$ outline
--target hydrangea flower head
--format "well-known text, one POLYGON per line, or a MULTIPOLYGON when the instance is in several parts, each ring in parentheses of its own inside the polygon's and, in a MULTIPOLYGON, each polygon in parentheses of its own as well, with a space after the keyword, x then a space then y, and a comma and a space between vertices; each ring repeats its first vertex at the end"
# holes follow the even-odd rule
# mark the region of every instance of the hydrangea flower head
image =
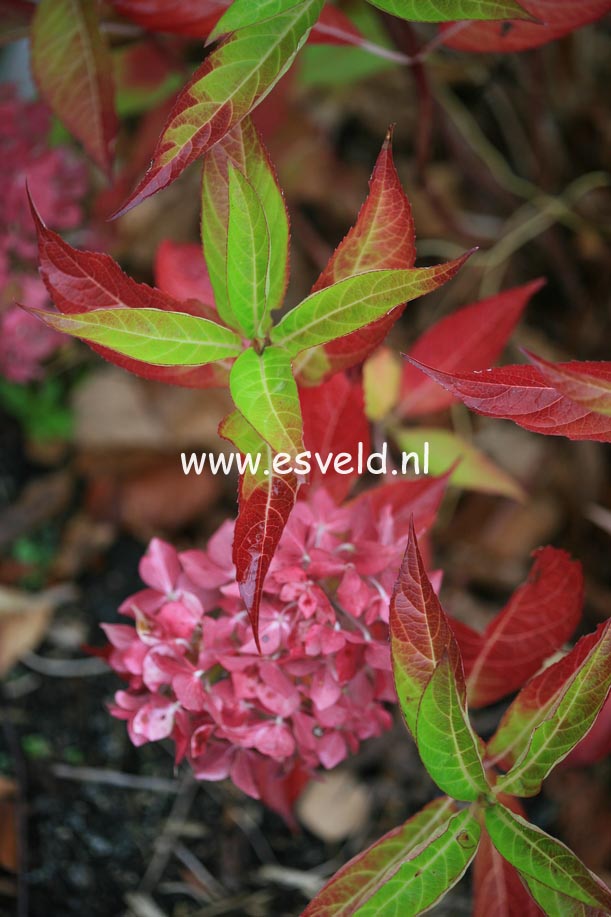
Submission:
POLYGON ((212 780, 228 778, 251 797, 262 799, 289 819, 295 796, 318 767, 333 768, 368 738, 378 735, 392 725, 388 704, 395 701, 388 641, 389 600, 404 548, 404 530, 396 530, 391 509, 375 514, 363 500, 339 508, 322 489, 296 505, 268 573, 260 615, 261 656, 257 651, 248 617, 240 598, 230 557, 234 524, 226 521, 211 539, 206 549, 179 552, 159 540, 152 541, 139 569, 147 587, 124 601, 120 611, 134 620, 132 625, 105 625, 111 646, 109 664, 127 681, 127 689, 118 692, 110 712, 125 721, 134 745, 171 737, 175 744, 177 761, 187 757, 197 778, 212 780))

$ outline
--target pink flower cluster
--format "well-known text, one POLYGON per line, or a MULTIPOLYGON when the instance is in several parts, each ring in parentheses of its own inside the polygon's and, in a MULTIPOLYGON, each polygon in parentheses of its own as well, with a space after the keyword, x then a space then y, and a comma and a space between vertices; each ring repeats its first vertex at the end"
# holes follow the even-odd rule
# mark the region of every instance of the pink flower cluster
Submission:
POLYGON ((121 612, 135 620, 135 625, 106 625, 104 629, 112 646, 108 663, 128 681, 128 688, 117 693, 110 712, 127 722, 130 738, 136 745, 167 738, 174 739, 177 760, 188 758, 198 779, 217 780, 228 777, 249 796, 262 799, 288 817, 296 794, 318 766, 331 769, 357 748, 362 740, 379 734, 392 724, 386 704, 395 700, 388 642, 389 600, 404 546, 402 533, 396 534, 391 508, 375 515, 363 500, 339 508, 322 489, 295 507, 268 573, 260 620, 261 656, 257 652, 248 618, 238 592, 231 557, 233 522, 225 522, 204 550, 177 551, 169 545, 154 539, 141 563, 140 573, 148 587, 122 603, 121 612))
POLYGON ((0 157, 2 164, 2 207, 0 211, 0 373, 11 381, 24 382, 42 376, 41 362, 59 346, 63 338, 14 305, 15 300, 39 309, 48 306, 46 291, 36 269, 36 235, 26 196, 26 180, 44 218, 60 229, 72 229, 82 220, 80 201, 87 190, 87 172, 84 164, 65 148, 47 146, 51 115, 42 103, 20 101, 13 87, 1 87, 0 92, 0 157))

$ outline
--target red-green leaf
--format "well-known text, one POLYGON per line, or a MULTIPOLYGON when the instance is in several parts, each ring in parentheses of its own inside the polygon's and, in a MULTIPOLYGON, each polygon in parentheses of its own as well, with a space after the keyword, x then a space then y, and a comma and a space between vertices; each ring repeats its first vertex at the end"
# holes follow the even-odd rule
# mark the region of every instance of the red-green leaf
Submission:
POLYGON ((209 314, 204 317, 219 321, 214 305, 214 294, 200 244, 194 243, 180 243, 165 239, 156 250, 154 269, 156 285, 164 292, 179 302, 195 299, 209 307, 209 314))
POLYGON ((464 801, 476 801, 480 796, 489 794, 490 787, 486 778, 480 754, 480 741, 469 723, 462 670, 456 675, 446 650, 436 667, 423 692, 418 709, 416 725, 416 741, 421 759, 430 776, 441 789, 453 798, 464 801))
POLYGON ((460 652, 445 614, 427 576, 418 547, 415 531, 412 523, 406 550, 399 575, 390 604, 390 627, 391 653, 396 690, 406 723, 412 735, 416 735, 418 708, 427 685, 441 659, 447 654, 455 677, 461 702, 466 697, 460 652))
MULTIPOLYGON (((497 360, 530 299, 545 283, 540 279, 520 287, 516 287, 463 308, 436 323, 421 336, 409 352, 408 356, 444 372, 467 371, 487 368, 497 360)), ((399 412, 400 416, 420 416, 446 407, 456 400, 454 396, 410 363, 405 362, 403 372, 399 412)))
POLYGON ((404 19, 423 22, 446 22, 453 19, 466 20, 503 20, 511 17, 516 18, 531 18, 525 10, 527 6, 525 2, 513 0, 368 0, 375 6, 391 14, 404 19))
MULTIPOLYGON (((611 893, 603 885, 566 846, 504 807, 498 804, 487 809, 485 815, 486 827, 495 846, 501 855, 523 875, 526 880, 532 879, 549 892, 558 892, 590 907, 611 909, 611 893)), ((564 915, 567 911, 549 910, 545 907, 546 914, 564 915)))
POLYGON ((394 915, 402 917, 416 917, 441 900, 463 875, 476 853, 481 832, 480 826, 475 815, 469 808, 452 817, 444 829, 436 832, 420 849, 418 853, 402 864, 389 880, 357 911, 359 917, 378 917, 382 915, 394 915))
POLYGON ((601 631, 600 638, 574 673, 557 692, 552 706, 548 708, 544 717, 538 720, 520 756, 515 762, 509 772, 500 778, 497 785, 503 792, 521 796, 532 796, 538 792, 543 781, 554 767, 565 758, 591 728, 611 689, 611 620, 601 631))
POLYGON ((230 377, 230 387, 234 402, 239 410, 262 438, 278 453, 286 453, 292 456, 304 451, 302 433, 303 428, 297 387, 292 372, 290 360, 286 352, 279 348, 271 346, 258 355, 252 347, 244 351, 233 365, 230 377))
POLYGON ((454 805, 447 798, 432 803, 399 828, 393 830, 352 860, 337 873, 309 905, 302 917, 349 917, 356 914, 366 917, 376 917, 381 914, 415 917, 427 910, 444 896, 460 879, 476 852, 481 829, 471 810, 466 810, 447 818, 454 805))
POLYGON ((267 152, 251 119, 247 117, 209 151, 204 160, 202 188, 202 238, 219 313, 226 323, 237 328, 244 324, 237 312, 239 305, 245 311, 244 303, 232 303, 229 286, 242 254, 240 240, 233 238, 231 247, 228 239, 230 220, 229 181, 230 168, 238 169, 251 186, 260 203, 265 224, 268 245, 267 304, 269 310, 277 309, 282 303, 288 279, 289 224, 283 197, 267 152))
POLYGON ((112 82, 112 62, 108 48, 99 28, 96 3, 91 0, 41 0, 34 15, 31 34, 31 50, 32 70, 42 96, 65 125, 83 145, 96 164, 106 173, 110 173, 114 146, 118 124, 114 109, 114 94, 112 82))
POLYGON ((542 377, 561 394, 580 405, 596 413, 611 416, 611 362, 587 363, 588 369, 579 368, 580 364, 572 364, 577 368, 567 369, 565 365, 549 362, 527 351, 528 358, 539 371, 542 377))
POLYGON ((529 12, 536 21, 530 22, 509 21, 500 23, 469 23, 459 32, 450 26, 451 31, 446 42, 449 47, 470 52, 514 52, 537 47, 564 36, 576 29, 595 21, 611 11, 611 0, 520 0, 521 5, 529 12))
POLYGON ((399 305, 437 289, 453 277, 471 254, 470 252, 453 261, 428 268, 371 271, 353 276, 311 294, 281 319, 271 332, 272 341, 287 349, 294 356, 304 350, 342 337, 355 330, 369 325, 399 305))
POLYGON ((456 811, 455 803, 446 796, 433 801, 402 825, 390 831, 364 851, 353 858, 338 871, 308 906, 301 917, 349 917, 392 877, 404 862, 441 830, 446 827, 450 818, 456 811))
MULTIPOLYGON (((178 97, 154 152, 151 166, 129 198, 115 215, 120 215, 175 180, 189 164, 201 156, 217 143, 263 99, 290 66, 322 9, 323 0, 274 0, 275 11, 268 11, 268 18, 256 21, 263 11, 250 3, 250 23, 232 32, 215 47, 178 97)), ((237 13, 235 2, 217 25, 216 33, 221 35, 237 13)), ((244 4, 240 3, 240 10, 244 12, 244 4)))
MULTIPOLYGON (((415 233, 410 203, 402 187, 393 162, 391 135, 389 131, 371 176, 369 195, 359 213, 356 223, 338 247, 312 289, 313 293, 358 273, 373 270, 413 268, 415 257, 415 233)), ((311 385, 317 384, 338 371, 360 363, 384 338, 403 310, 400 305, 394 312, 372 324, 364 331, 352 332, 339 340, 328 343, 303 354, 295 364, 300 382, 311 385)))
MULTIPOLYGON (((178 301, 156 289, 134 281, 125 274, 116 262, 106 254, 77 251, 44 225, 32 206, 38 237, 40 273, 52 300, 60 312, 68 315, 100 309, 123 307, 129 309, 157 309, 169 312, 180 312, 212 320, 216 315, 209 307, 194 300, 178 301)), ((228 384, 228 362, 195 368, 187 367, 164 367, 148 365, 121 355, 103 346, 92 344, 92 348, 106 359, 138 375, 158 381, 196 388, 228 384)))
POLYGON ((467 683, 467 691, 470 707, 480 707, 493 703, 522 686, 571 636, 580 621, 583 599, 583 577, 580 564, 571 560, 565 552, 551 547, 545 547, 534 552, 535 561, 528 578, 513 594, 503 610, 495 617, 481 634, 450 620, 462 653, 467 683))
MULTIPOLYGON (((585 664, 593 673, 592 685, 585 687, 586 692, 593 691, 589 701, 590 709, 582 709, 580 715, 584 722, 577 726, 582 735, 574 734, 568 719, 565 726, 575 740, 566 753, 587 733, 604 701, 603 688, 600 671, 602 646, 602 660, 603 677, 609 677, 609 643, 611 639, 611 623, 607 622, 594 632, 580 639, 571 652, 533 677, 521 691, 505 713, 496 732, 488 744, 489 759, 507 768, 514 766, 522 759, 531 742, 531 738, 536 729, 547 721, 553 722, 556 713, 566 697, 573 699, 575 688, 583 688, 580 672, 585 664), (607 653, 607 670, 605 674, 605 648, 607 653)), ((547 736, 549 729, 549 724, 538 734, 543 738, 547 736)), ((580 691, 574 697, 578 704, 580 691)), ((539 748, 540 738, 535 744, 539 748)))
POLYGON ((219 433, 238 448, 245 455, 261 454, 263 460, 256 475, 248 471, 240 478, 239 493, 239 510, 234 533, 233 556, 240 592, 250 618, 256 644, 260 651, 265 650, 265 634, 261 643, 259 636, 259 611, 265 577, 285 526, 297 498, 298 483, 294 475, 276 475, 273 470, 271 449, 238 411, 234 411, 220 424, 219 433))
POLYGON ((349 506, 354 507, 358 505, 370 512, 375 518, 387 507, 392 510, 395 537, 402 538, 407 536, 411 528, 412 520, 416 537, 420 538, 428 532, 435 520, 448 483, 448 475, 444 476, 398 481, 381 485, 363 492, 349 502, 349 506))
MULTIPOLYGON (((525 885, 516 869, 501 856, 494 846, 487 831, 483 829, 474 865, 473 881, 474 893, 474 904, 473 917, 539 917, 545 917, 544 913, 538 906, 528 892, 525 885)), ((525 814, 519 801, 511 797, 498 799, 514 812, 523 816, 525 814)))
POLYGON ((326 473, 313 459, 309 485, 314 487, 323 485, 339 504, 346 496, 359 475, 358 470, 359 444, 364 457, 368 457, 371 447, 369 425, 364 412, 362 384, 357 381, 351 381, 342 373, 338 373, 329 381, 315 388, 301 389, 299 393, 302 415, 305 448, 313 454, 318 453, 324 463, 331 453, 334 457, 326 473), (334 470, 335 457, 342 453, 352 456, 352 461, 347 464, 355 469, 352 474, 346 474, 346 469, 334 470))
POLYGON ((65 314, 33 309, 26 310, 40 319, 48 326, 56 330, 102 346, 129 358, 160 366, 197 366, 238 356, 242 350, 242 341, 235 333, 225 327, 203 318, 180 312, 146 308, 134 309, 117 308, 95 310, 79 313, 65 314))
MULTIPOLYGON (((547 383, 535 367, 524 365, 507 366, 470 372, 450 373, 426 365, 408 357, 410 362, 471 409, 483 415, 512 420, 526 429, 546 435, 561 435, 574 440, 611 441, 611 418, 593 412, 569 399, 547 383)), ((585 362, 572 362, 558 365, 564 370, 589 373, 597 364, 585 362)))

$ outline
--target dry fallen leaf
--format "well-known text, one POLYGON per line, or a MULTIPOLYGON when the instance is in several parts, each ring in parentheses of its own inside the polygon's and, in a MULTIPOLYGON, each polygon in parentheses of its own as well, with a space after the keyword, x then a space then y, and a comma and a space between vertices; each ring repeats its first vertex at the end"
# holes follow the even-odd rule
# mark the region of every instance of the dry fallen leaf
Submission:
POLYGON ((299 798, 297 805, 297 815, 302 824, 315 835, 327 842, 336 842, 355 834, 364 827, 369 816, 371 803, 369 794, 365 786, 354 778, 348 771, 340 769, 324 775, 321 780, 310 783, 299 798))
POLYGON ((75 440, 79 447, 90 452, 106 453, 113 450, 138 448, 172 452, 178 456, 183 449, 200 445, 219 450, 226 445, 217 435, 218 423, 231 409, 231 403, 225 389, 197 390, 164 385, 140 379, 113 367, 104 367, 93 372, 77 390, 73 400, 75 415, 75 440))
POLYGON ((4 677, 22 656, 35 648, 43 639, 55 608, 75 595, 74 590, 72 586, 66 584, 53 587, 37 594, 0 586, 0 678, 4 677))

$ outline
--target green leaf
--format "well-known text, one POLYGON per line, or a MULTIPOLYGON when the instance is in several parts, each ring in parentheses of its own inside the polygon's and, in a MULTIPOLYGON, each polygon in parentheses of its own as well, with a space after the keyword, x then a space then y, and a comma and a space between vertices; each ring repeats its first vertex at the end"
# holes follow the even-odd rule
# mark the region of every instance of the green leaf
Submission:
POLYGON ((402 270, 380 270, 358 274, 319 290, 309 296, 290 312, 271 330, 271 341, 284 347, 294 356, 303 350, 344 336, 375 321, 397 306, 432 291, 453 275, 469 255, 434 267, 402 270))
POLYGON ((234 166, 229 167, 229 217, 227 237, 227 290, 232 312, 239 322, 241 328, 249 338, 259 338, 264 336, 270 325, 270 318, 267 306, 267 298, 270 281, 270 235, 262 204, 254 188, 234 166))
POLYGON ((389 832, 351 860, 338 871, 311 902, 301 917, 350 917, 359 906, 365 904, 397 871, 400 867, 415 851, 446 827, 451 816, 456 810, 455 803, 445 796, 430 803, 403 824, 389 832))
POLYGON ((99 28, 98 5, 90 0, 42 0, 36 8, 31 30, 31 49, 32 71, 42 97, 65 126, 83 145, 86 151, 104 172, 110 173, 118 123, 114 108, 114 94, 112 76, 112 61, 106 41, 99 28))
POLYGON ((424 22, 442 22, 458 20, 477 20, 532 19, 529 13, 515 0, 368 0, 375 6, 398 17, 408 20, 424 22))
POLYGON ((250 424, 276 452, 283 452, 293 456, 303 450, 302 423, 298 392, 292 372, 290 358, 287 352, 274 346, 266 348, 260 355, 252 349, 245 350, 232 367, 230 378, 231 393, 236 406, 250 424))
POLYGON ((425 442, 429 444, 428 452, 429 456, 428 473, 435 475, 444 474, 453 464, 458 463, 450 478, 452 484, 467 489, 506 496, 516 500, 524 500, 524 492, 520 485, 509 475, 497 466, 483 453, 470 443, 448 430, 418 427, 419 428, 396 428, 392 433, 403 453, 414 451, 422 455, 425 442))
POLYGON ((442 790, 455 799, 466 801, 475 801, 482 795, 490 795, 491 789, 486 778, 478 747, 479 741, 469 723, 464 696, 461 698, 454 673, 446 651, 432 675, 421 698, 416 724, 416 740, 419 752, 424 765, 432 778, 442 790))
POLYGON ((522 874, 526 880, 533 879, 547 890, 551 901, 554 891, 592 907, 611 908, 611 893, 602 884, 566 846, 498 803, 485 811, 486 827, 495 846, 501 855, 522 874))
POLYGON ((566 757, 591 728, 611 688, 611 623, 610 621, 601 636, 586 658, 562 687, 544 719, 535 725, 528 743, 510 771, 499 779, 497 786, 500 792, 521 796, 532 796, 538 792, 543 781, 553 768, 566 757))
POLYGON ((242 351, 242 340, 231 331, 209 320, 183 313, 148 308, 120 309, 99 309, 84 313, 61 314, 32 309, 27 310, 56 330, 110 348, 118 353, 142 361, 159 366, 201 365, 236 356, 242 351))
MULTIPOLYGON (((202 189, 202 236, 206 260, 219 314, 228 325, 237 329, 242 327, 242 315, 235 314, 239 304, 231 302, 228 287, 233 268, 229 268, 229 259, 235 265, 242 256, 240 239, 236 238, 244 228, 234 225, 232 242, 228 240, 230 218, 229 183, 230 168, 239 172, 253 192, 263 212, 266 227, 269 263, 266 276, 265 299, 269 312, 282 305, 288 278, 289 223, 283 196, 267 153, 251 119, 247 117, 208 152, 204 159, 202 189)), ((246 307, 244 315, 252 317, 253 290, 250 294, 250 310, 246 307)), ((261 248, 262 235, 257 239, 261 248)))
POLYGON ((444 830, 437 832, 430 837, 418 854, 400 866, 389 880, 362 906, 352 913, 357 917, 415 917, 427 910, 440 900, 459 880, 476 854, 481 832, 480 826, 473 812, 468 808, 451 818, 444 830))

